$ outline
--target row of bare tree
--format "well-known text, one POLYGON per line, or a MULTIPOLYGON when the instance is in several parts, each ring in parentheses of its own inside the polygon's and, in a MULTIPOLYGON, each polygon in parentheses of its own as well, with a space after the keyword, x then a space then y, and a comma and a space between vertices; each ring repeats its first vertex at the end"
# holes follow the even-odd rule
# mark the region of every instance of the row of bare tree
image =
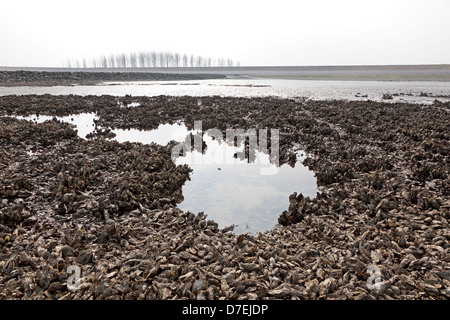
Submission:
POLYGON ((80 60, 76 59, 73 60, 69 59, 64 63, 64 67, 73 68, 137 68, 160 67, 229 67, 240 66, 240 62, 235 61, 231 59, 222 59, 224 58, 215 59, 207 57, 167 52, 137 52, 139 53, 119 54, 112 54, 108 56, 101 55, 103 56, 89 60, 84 58, 80 60))

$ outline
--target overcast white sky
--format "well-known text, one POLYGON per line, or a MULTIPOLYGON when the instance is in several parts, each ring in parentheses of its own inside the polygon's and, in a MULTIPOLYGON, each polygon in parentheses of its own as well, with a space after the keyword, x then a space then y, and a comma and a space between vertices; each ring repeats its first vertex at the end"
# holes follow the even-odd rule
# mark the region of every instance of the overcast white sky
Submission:
POLYGON ((73 0, 58 1, 46 0, 1 0, 0 37, 0 66, 59 66, 69 58, 89 58, 116 53, 143 51, 168 51, 199 55, 216 58, 223 57, 241 61, 241 66, 274 65, 353 65, 376 64, 433 64, 450 63, 450 0, 339 0, 290 1, 210 0, 119 1, 73 0))

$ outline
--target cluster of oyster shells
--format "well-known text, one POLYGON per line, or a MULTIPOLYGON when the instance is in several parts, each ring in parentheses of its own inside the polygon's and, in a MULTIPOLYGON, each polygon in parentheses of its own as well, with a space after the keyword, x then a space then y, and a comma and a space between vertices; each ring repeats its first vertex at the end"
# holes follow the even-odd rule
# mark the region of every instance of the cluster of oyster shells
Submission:
POLYGON ((274 98, 164 97, 121 97, 37 96, 0 96, 0 113, 25 115, 38 113, 58 116, 84 112, 96 112, 102 127, 150 129, 161 123, 183 121, 191 127, 194 120, 203 120, 203 128, 280 128, 280 162, 289 162, 296 149, 303 149, 310 155, 303 162, 314 171, 322 188, 314 200, 299 194, 291 194, 289 207, 280 216, 278 225, 272 230, 257 235, 232 233, 233 226, 221 229, 203 213, 182 212, 176 205, 183 199, 182 188, 191 171, 187 166, 175 166, 170 157, 170 145, 120 143, 99 137, 89 140, 80 139, 70 125, 54 121, 38 124, 11 118, 0 118, 0 299, 448 299, 450 295, 450 257, 449 253, 450 183, 449 171, 450 127, 449 103, 436 103, 431 106, 369 102, 287 100, 274 98), (80 286, 74 289, 69 286, 71 265, 80 268, 80 286), (137 107, 117 107, 124 98, 141 104, 137 107), (371 285, 373 266, 379 271, 376 286, 371 285))

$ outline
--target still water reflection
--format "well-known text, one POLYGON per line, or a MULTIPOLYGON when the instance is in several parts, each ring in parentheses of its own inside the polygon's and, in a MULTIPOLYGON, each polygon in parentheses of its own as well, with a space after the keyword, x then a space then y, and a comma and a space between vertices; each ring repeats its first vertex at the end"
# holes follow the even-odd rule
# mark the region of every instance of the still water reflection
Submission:
MULTIPOLYGON (((243 146, 233 146, 204 134, 203 139, 207 147, 200 152, 196 150, 189 151, 174 160, 177 165, 188 164, 193 170, 191 180, 186 182, 183 188, 184 201, 178 205, 180 209, 194 213, 203 212, 207 214, 209 218, 217 222, 220 228, 235 224, 234 233, 250 232, 255 233, 271 229, 277 223, 277 219, 280 213, 288 208, 289 204, 288 196, 294 192, 303 193, 304 196, 315 197, 318 190, 314 173, 297 161, 294 168, 288 165, 277 166, 271 163, 268 154, 256 151, 255 162, 249 163, 248 158, 233 157, 243 150, 243 146)), ((148 131, 122 130, 113 130, 117 135, 115 139, 122 141, 149 143, 154 142, 166 145, 170 140, 183 141, 187 134, 196 132, 187 130, 185 126, 181 124, 170 125, 166 124, 155 130, 148 131)), ((297 157, 300 161, 300 151, 297 157)))
POLYGON ((79 137, 85 139, 88 134, 92 133, 95 129, 95 125, 94 120, 99 120, 95 113, 79 113, 81 114, 76 114, 68 116, 58 117, 43 115, 19 116, 14 116, 15 118, 20 119, 31 121, 38 123, 42 123, 56 118, 57 120, 75 125, 79 137))
POLYGON ((263 79, 262 79, 232 79, 185 81, 154 81, 105 83, 93 86, 81 86, 27 87, 0 87, 0 96, 15 94, 20 95, 24 94, 83 95, 105 95, 124 96, 128 94, 134 96, 157 96, 161 95, 178 96, 212 96, 216 95, 234 97, 261 97, 274 96, 284 98, 304 97, 317 100, 328 99, 371 100, 390 102, 406 102, 430 104, 437 98, 442 101, 450 101, 450 82, 422 81, 350 81, 328 80, 324 81, 316 80, 263 79), (387 93, 394 95, 392 100, 383 100, 383 95, 387 93), (423 96, 422 92, 429 94, 429 97, 423 96))
MULTIPOLYGON (((288 165, 277 166, 271 162, 267 153, 256 151, 254 162, 249 162, 248 158, 234 156, 243 151, 243 146, 234 146, 213 138, 205 133, 202 138, 207 147, 200 152, 196 150, 189 151, 174 160, 177 165, 187 164, 193 169, 191 180, 186 182, 183 188, 184 201, 178 205, 180 209, 194 213, 203 212, 211 219, 217 222, 221 228, 235 224, 234 233, 250 232, 255 234, 270 229, 277 223, 277 219, 280 213, 289 207, 289 195, 295 192, 301 193, 305 196, 314 197, 318 190, 314 174, 297 161, 294 168, 288 165)), ((165 145, 173 140, 183 142, 188 134, 197 132, 188 130, 184 124, 162 124, 156 130, 142 131, 134 129, 128 130, 112 130, 117 136, 113 139, 119 142, 136 142, 145 144, 154 143, 165 145)), ((98 117, 93 113, 84 113, 65 117, 55 117, 59 120, 75 125, 80 137, 84 138, 90 133, 94 131, 94 121, 98 117)), ((33 115, 31 116, 16 116, 16 118, 23 119, 40 123, 52 119, 53 116, 33 115)), ((302 160, 298 151, 298 160, 302 160)))

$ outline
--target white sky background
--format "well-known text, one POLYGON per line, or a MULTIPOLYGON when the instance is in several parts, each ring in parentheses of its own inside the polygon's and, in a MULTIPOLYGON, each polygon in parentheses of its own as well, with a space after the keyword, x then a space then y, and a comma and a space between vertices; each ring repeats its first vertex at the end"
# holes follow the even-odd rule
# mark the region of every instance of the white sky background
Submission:
POLYGON ((230 58, 241 62, 241 66, 278 65, 355 65, 378 64, 433 64, 450 63, 450 0, 360 0, 268 1, 232 0, 148 1, 128 0, 124 1, 68 0, 62 1, 40 0, 0 0, 0 66, 60 66, 68 59, 94 58, 103 55, 144 51, 166 51, 192 54, 215 58, 230 58))

